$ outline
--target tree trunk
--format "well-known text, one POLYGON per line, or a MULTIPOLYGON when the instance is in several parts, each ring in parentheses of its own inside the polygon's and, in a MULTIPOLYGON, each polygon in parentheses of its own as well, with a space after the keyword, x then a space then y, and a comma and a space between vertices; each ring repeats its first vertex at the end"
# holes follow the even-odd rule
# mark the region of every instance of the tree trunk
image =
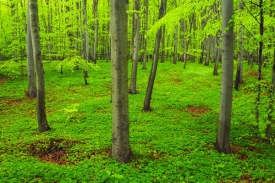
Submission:
POLYGON ((186 68, 186 49, 187 51, 186 46, 187 46, 186 43, 185 28, 185 23, 184 19, 181 19, 180 24, 181 22, 181 29, 180 27, 181 33, 181 34, 180 38, 182 42, 181 41, 182 52, 181 59, 184 65, 184 68, 186 68))
MULTIPOLYGON (((260 42, 259 41, 258 56, 258 76, 257 93, 258 93, 256 98, 255 113, 255 117, 257 122, 259 122, 259 106, 260 102, 261 88, 261 83, 260 83, 262 76, 262 57, 263 47, 263 43, 262 38, 260 42)), ((260 16, 260 34, 261 38, 263 37, 264 29, 264 24, 263 7, 263 0, 259 0, 260 16)))
POLYGON ((36 84, 35 79, 35 72, 33 56, 32 40, 31 36, 30 23, 30 10, 28 7, 27 24, 27 52, 28 76, 28 91, 27 96, 31 98, 36 98, 37 92, 36 84))
MULTIPOLYGON (((149 8, 149 4, 148 0, 146 0, 144 1, 145 9, 145 31, 144 29, 145 33, 148 29, 148 24, 149 8)), ((143 64, 142 68, 143 70, 147 70, 146 64, 147 62, 147 38, 145 38, 144 43, 144 47, 143 60, 143 64)))
POLYGON ((111 156, 119 161, 119 162, 124 163, 129 162, 132 155, 129 139, 129 130, 128 107, 128 62, 127 57, 128 53, 127 44, 127 23, 126 4, 126 0, 111 0, 111 45, 112 75, 112 147, 111 156))
MULTIPOLYGON (((148 83, 144 105, 143 109, 144 111, 148 111, 152 110, 150 106, 150 104, 153 88, 155 78, 158 64, 158 60, 159 50, 161 38, 162 31, 160 27, 158 31, 157 31, 155 43, 154 56, 153 63, 152 61, 152 66, 148 83)), ((167 0, 162 0, 161 3, 159 11, 159 19, 160 19, 164 16, 166 7, 166 4, 167 0)))
MULTIPOLYGON (((244 52, 243 45, 243 25, 241 25, 239 39, 240 39, 239 52, 239 56, 237 69, 235 81, 235 90, 239 90, 239 86, 242 82, 243 84, 242 75, 242 65, 244 52)), ((243 3, 241 3, 240 6, 240 10, 244 9, 243 8, 243 3)))
POLYGON ((140 20, 139 16, 140 4, 140 0, 135 0, 134 3, 134 8, 135 12, 133 18, 133 28, 134 26, 133 32, 134 30, 133 47, 132 64, 132 69, 130 85, 129 92, 131 94, 136 94, 138 93, 136 89, 137 68, 138 64, 139 56, 140 45, 139 43, 140 39, 140 35, 139 31, 140 27, 140 20))
POLYGON ((89 54, 89 36, 87 21, 87 12, 86 7, 87 1, 85 0, 83 0, 83 10, 84 18, 85 34, 85 44, 86 42, 85 46, 86 50, 85 48, 86 56, 85 54, 86 58, 86 63, 83 69, 83 76, 85 85, 88 85, 87 79, 88 77, 88 70, 89 54))
POLYGON ((38 122, 39 130, 40 132, 44 132, 50 130, 50 128, 47 122, 46 114, 45 109, 45 89, 44 76, 44 72, 42 60, 41 49, 40 43, 39 28, 38 11, 37 0, 29 0, 30 15, 31 35, 32 39, 33 55, 34 63, 36 70, 36 76, 38 85, 37 86, 37 110, 38 122))
POLYGON ((94 8, 93 10, 95 23, 94 27, 95 31, 94 29, 95 32, 94 37, 93 55, 93 61, 95 65, 97 61, 97 55, 98 39, 98 0, 93 0, 93 8, 94 8))
POLYGON ((232 100, 233 78, 233 52, 234 48, 233 44, 234 40, 233 29, 233 25, 229 23, 230 20, 233 14, 233 0, 222 0, 222 58, 222 80, 221 93, 220 108, 219 121, 215 147, 219 152, 230 153, 230 128, 231 118, 232 100))

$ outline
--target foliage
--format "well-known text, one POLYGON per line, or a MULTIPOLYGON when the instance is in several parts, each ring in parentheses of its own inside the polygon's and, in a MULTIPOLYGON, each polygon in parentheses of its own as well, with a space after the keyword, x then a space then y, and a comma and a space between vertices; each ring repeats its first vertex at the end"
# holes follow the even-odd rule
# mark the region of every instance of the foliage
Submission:
POLYGON ((64 59, 63 61, 59 62, 58 66, 57 66, 60 71, 61 67, 63 69, 69 69, 73 72, 75 70, 79 70, 77 69, 76 68, 76 67, 80 67, 83 71, 84 70, 88 69, 88 65, 89 66, 95 70, 98 71, 100 68, 101 67, 97 65, 92 63, 87 63, 87 61, 83 59, 79 56, 75 56, 73 57, 64 59))
MULTIPOLYGON (((231 141, 232 154, 226 155, 217 153, 212 146, 215 140, 218 120, 220 92, 220 76, 212 76, 212 69, 196 63, 188 63, 185 70, 180 63, 176 65, 167 62, 159 64, 158 76, 156 79, 152 103, 153 111, 148 113, 142 111, 144 96, 150 70, 139 70, 137 87, 140 93, 136 95, 129 95, 129 100, 131 147, 135 156, 129 164, 120 164, 109 157, 111 142, 111 111, 110 96, 111 92, 110 63, 102 61, 97 63, 101 69, 96 72, 91 72, 88 78, 90 85, 82 85, 82 72, 65 72, 61 75, 56 69, 58 62, 48 62, 44 64, 46 84, 46 108, 48 120, 53 130, 45 133, 38 133, 36 120, 35 101, 24 96, 28 79, 24 75, 12 80, 0 74, 0 116, 0 182, 143 182, 215 182, 275 182, 274 169, 274 145, 266 144, 255 126, 253 113, 256 77, 252 76, 255 70, 244 64, 244 78, 246 82, 239 91, 233 91, 233 107, 231 141)), ((265 73, 270 70, 270 66, 263 69, 265 73)))
POLYGON ((0 71, 6 74, 11 77, 18 77, 18 76, 23 74, 27 74, 27 72, 26 65, 21 61, 22 62, 14 61, 14 59, 12 59, 7 61, 6 61, 1 64, 0 65, 0 71))

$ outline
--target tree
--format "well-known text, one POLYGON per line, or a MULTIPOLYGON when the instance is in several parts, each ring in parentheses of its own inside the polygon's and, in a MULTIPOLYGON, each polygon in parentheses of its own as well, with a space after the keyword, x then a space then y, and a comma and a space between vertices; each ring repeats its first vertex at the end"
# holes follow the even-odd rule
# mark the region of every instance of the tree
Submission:
MULTIPOLYGON (((259 109, 261 93, 261 83, 260 83, 262 79, 262 67, 263 59, 262 61, 263 47, 263 42, 261 38, 259 42, 258 53, 258 76, 257 91, 256 104, 255 109, 255 113, 256 121, 259 122, 259 117, 260 113, 259 109)), ((263 4, 263 0, 259 0, 259 7, 260 11, 259 16, 260 16, 259 27, 260 36, 262 39, 264 32, 264 19, 263 4)))
MULTIPOLYGON (((149 4, 148 0, 144 0, 145 12, 144 10, 145 15, 144 30, 145 31, 149 30, 148 29, 148 24, 149 8, 149 4)), ((143 70, 147 70, 146 64, 147 60, 147 53, 148 41, 146 37, 144 39, 144 45, 143 60, 143 64, 142 68, 143 70)))
POLYGON ((128 79, 127 40, 127 21, 126 4, 126 0, 111 0, 111 37, 111 49, 112 71, 112 147, 111 156, 119 161, 119 162, 124 163, 129 162, 132 154, 129 141, 129 128, 128 105, 128 79))
POLYGON ((233 25, 231 21, 231 18, 233 14, 233 0, 222 0, 222 80, 221 93, 220 108, 219 121, 215 147, 219 152, 230 153, 230 131, 231 115, 232 101, 233 79, 233 54, 234 48, 233 44, 234 42, 233 25))
POLYGON ((97 60, 97 55, 98 39, 98 0, 93 0, 93 5, 94 21, 94 39, 93 54, 93 61, 95 65, 97 60))
POLYGON ((28 68, 27 66, 28 72, 28 89, 27 96, 31 98, 35 98, 36 96, 37 89, 36 87, 35 76, 35 72, 33 56, 32 40, 31 36, 30 23, 30 10, 28 7, 27 24, 27 60, 28 68))
POLYGON ((46 114, 45 109, 45 93, 44 72, 40 45, 39 26, 38 13, 38 9, 37 0, 29 0, 30 18, 31 36, 32 40, 33 54, 34 63, 36 71, 37 87, 37 113, 39 130, 40 132, 44 132, 50 130, 50 128, 47 122, 46 114))
POLYGON ((86 63, 83 69, 83 74, 85 85, 88 85, 87 79, 88 77, 88 69, 89 53, 89 40, 87 24, 87 12, 86 7, 87 1, 85 0, 83 0, 83 10, 84 18, 85 34, 85 49, 86 47, 85 51, 86 55, 85 54, 86 58, 86 63))
MULTIPOLYGON (((152 66, 151 70, 147 87, 146 96, 144 101, 144 105, 143 109, 144 111, 148 111, 152 110, 150 106, 151 99, 152 95, 153 87, 156 74, 158 64, 158 60, 159 50, 162 33, 162 32, 161 28, 159 28, 156 35, 155 43, 154 56, 152 64, 152 66)), ((165 14, 166 4, 167 0, 162 0, 161 3, 159 11, 159 19, 161 19, 164 15, 165 14)))
POLYGON ((129 93, 132 94, 136 94, 138 93, 136 89, 137 68, 138 64, 139 57, 140 41, 140 36, 139 29, 140 25, 139 14, 140 4, 140 0, 135 0, 134 3, 134 9, 136 12, 134 13, 133 20, 133 27, 134 34, 133 43, 133 47, 132 64, 132 70, 130 84, 129 93))

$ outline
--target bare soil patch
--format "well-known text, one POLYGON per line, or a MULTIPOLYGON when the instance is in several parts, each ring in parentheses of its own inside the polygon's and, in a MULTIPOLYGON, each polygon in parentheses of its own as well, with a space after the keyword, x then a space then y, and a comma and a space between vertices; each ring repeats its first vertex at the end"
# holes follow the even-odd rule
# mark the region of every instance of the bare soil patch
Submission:
POLYGON ((194 106, 188 105, 187 108, 188 112, 192 113, 193 116, 197 116, 200 115, 205 114, 211 111, 212 110, 208 108, 203 106, 194 106))
POLYGON ((67 148, 71 147, 76 141, 71 140, 67 139, 49 139, 49 141, 45 141, 39 140, 41 141, 35 141, 31 144, 29 146, 28 151, 31 155, 36 157, 42 161, 45 161, 57 164, 63 165, 67 164, 71 164, 73 162, 68 161, 67 157, 68 151, 67 153, 67 148))

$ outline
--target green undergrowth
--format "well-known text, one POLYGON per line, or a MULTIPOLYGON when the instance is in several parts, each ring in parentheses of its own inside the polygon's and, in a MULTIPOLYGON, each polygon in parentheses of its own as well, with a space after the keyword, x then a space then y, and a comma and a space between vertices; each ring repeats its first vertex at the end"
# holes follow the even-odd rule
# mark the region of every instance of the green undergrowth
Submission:
MULTIPOLYGON (((81 70, 62 69, 64 74, 60 74, 59 62, 44 62, 46 89, 46 106, 47 118, 52 130, 44 133, 39 133, 37 128, 36 109, 35 99, 28 99, 25 95, 27 88, 27 75, 13 77, 0 69, 0 182, 165 182, 275 182, 275 161, 274 145, 266 143, 259 133, 257 126, 254 122, 253 110, 255 94, 253 89, 256 79, 254 72, 256 68, 250 70, 250 66, 244 65, 244 83, 239 91, 234 91, 231 132, 231 143, 232 153, 227 155, 217 153, 213 147, 216 135, 219 110, 221 77, 212 75, 213 68, 189 62, 184 70, 182 64, 160 63, 155 82, 151 105, 153 112, 146 112, 142 110, 150 70, 142 70, 140 64, 138 69, 137 86, 139 94, 129 96, 130 134, 131 147, 134 154, 131 162, 127 164, 120 164, 115 160, 109 157, 111 144, 111 86, 110 62, 99 61, 96 67, 89 67, 88 85, 84 85, 84 81, 81 70)), ((270 68, 264 68, 267 81, 270 68)), ((129 72, 132 67, 129 63, 129 72)))

